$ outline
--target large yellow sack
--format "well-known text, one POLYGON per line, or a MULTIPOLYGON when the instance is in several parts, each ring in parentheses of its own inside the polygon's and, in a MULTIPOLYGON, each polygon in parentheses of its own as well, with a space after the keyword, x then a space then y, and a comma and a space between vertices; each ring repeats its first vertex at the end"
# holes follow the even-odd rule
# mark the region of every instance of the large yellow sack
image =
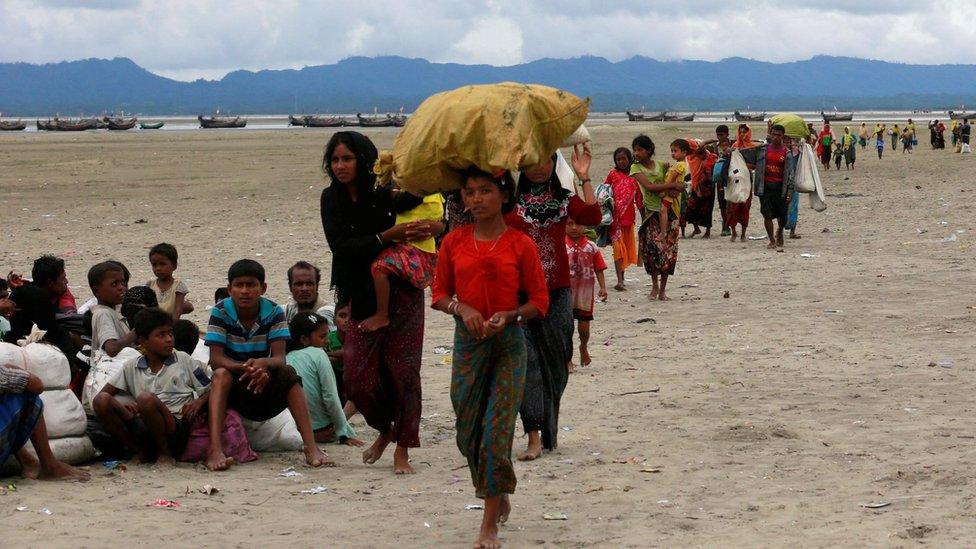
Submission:
POLYGON ((533 165, 555 152, 585 121, 591 103, 565 91, 545 86, 514 83, 501 83, 486 85, 467 86, 431 96, 420 105, 395 139, 392 153, 383 151, 374 170, 384 182, 391 177, 403 189, 420 195, 460 188, 462 171, 474 166, 491 173, 533 165))

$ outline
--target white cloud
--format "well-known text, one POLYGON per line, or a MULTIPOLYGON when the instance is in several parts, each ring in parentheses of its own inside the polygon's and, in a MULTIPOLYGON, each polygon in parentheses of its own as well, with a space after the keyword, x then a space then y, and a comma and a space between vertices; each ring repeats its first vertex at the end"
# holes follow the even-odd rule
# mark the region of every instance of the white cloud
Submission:
POLYGON ((804 5, 761 0, 747 4, 708 0, 626 2, 599 0, 359 0, 354 6, 335 0, 289 0, 241 2, 210 0, 168 0, 164 2, 132 0, 3 0, 0 15, 0 61, 48 62, 91 57, 128 57, 151 70, 182 79, 213 78, 235 69, 291 68, 335 62, 352 55, 422 57, 439 62, 511 64, 547 57, 600 56, 616 61, 639 55, 661 59, 716 59, 738 56, 778 62, 805 59, 820 53, 915 63, 975 63, 976 3, 951 0, 892 0, 879 4, 804 5))

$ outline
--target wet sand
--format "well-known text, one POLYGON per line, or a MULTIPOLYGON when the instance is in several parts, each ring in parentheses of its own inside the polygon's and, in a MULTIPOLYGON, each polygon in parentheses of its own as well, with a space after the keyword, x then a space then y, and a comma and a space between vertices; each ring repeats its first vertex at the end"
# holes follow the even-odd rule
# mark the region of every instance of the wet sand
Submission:
MULTIPOLYGON (((850 546, 911 545, 919 538, 940 546, 963 545, 976 534, 972 489, 974 465, 973 334, 976 325, 973 157, 928 150, 926 134, 915 153, 858 151, 857 171, 824 174, 828 194, 828 211, 817 214, 802 196, 798 241, 787 241, 785 253, 769 251, 761 240, 733 244, 715 234, 711 240, 682 240, 669 303, 645 301, 649 278, 635 267, 628 271, 628 290, 597 306, 591 347, 594 363, 572 375, 563 401, 559 449, 538 461, 516 466, 519 482, 511 521, 500 532, 508 546, 850 546), (543 520, 552 513, 566 512, 566 521, 543 520), (861 505, 891 503, 875 510, 861 505)), ((286 268, 298 259, 316 262, 328 281, 330 260, 319 218, 322 149, 330 130, 299 131, 32 134, 0 135, 0 271, 29 272, 33 258, 44 252, 66 257, 71 289, 81 302, 90 296, 84 277, 90 265, 110 257, 125 262, 138 284, 151 277, 146 253, 151 245, 168 240, 180 249, 180 270, 198 308, 191 318, 204 326, 207 305, 233 259, 258 258, 269 271, 269 298, 287 301, 286 268)), ((231 546, 471 546, 480 518, 465 462, 456 449, 449 396, 450 366, 432 348, 452 343, 452 325, 445 315, 431 311, 424 345, 422 447, 412 453, 417 476, 393 477, 391 453, 375 466, 362 465, 358 449, 328 445, 340 468, 305 469, 300 453, 264 454, 259 461, 217 474, 189 464, 168 470, 146 465, 111 474, 96 461, 90 483, 67 485, 9 479, 18 489, 0 496, 0 520, 9 546, 96 546, 110 543, 231 546), (156 498, 178 500, 179 511, 146 506, 156 498), (292 464, 305 476, 286 478, 277 474, 292 464), (221 489, 209 497, 196 491, 206 483, 221 489), (322 485, 329 491, 311 496, 299 491, 322 485)), ((648 131, 662 152, 676 135, 711 137, 713 124, 594 126, 594 179, 602 179, 610 165, 611 150, 648 131)), ((393 130, 371 130, 380 148, 392 145, 393 130)), ((748 235, 763 235, 757 200, 748 235)), ((352 422, 365 439, 375 435, 358 417, 352 422)), ((516 450, 526 444, 519 427, 516 450)))

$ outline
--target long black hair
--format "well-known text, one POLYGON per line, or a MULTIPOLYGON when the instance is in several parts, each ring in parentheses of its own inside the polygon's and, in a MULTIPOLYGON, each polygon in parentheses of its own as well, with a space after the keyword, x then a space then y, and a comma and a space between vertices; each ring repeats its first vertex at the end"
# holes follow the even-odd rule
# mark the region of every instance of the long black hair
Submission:
MULTIPOLYGON (((329 177, 334 186, 338 181, 331 167, 331 159, 337 146, 341 144, 347 147, 356 158, 356 170, 355 183, 357 191, 357 200, 364 200, 371 203, 377 176, 373 172, 373 168, 378 156, 377 149, 370 139, 361 133, 353 131, 342 131, 333 134, 326 146, 322 161, 322 169, 329 177)), ((351 198, 343 185, 338 185, 338 198, 345 203, 351 202, 351 198)))

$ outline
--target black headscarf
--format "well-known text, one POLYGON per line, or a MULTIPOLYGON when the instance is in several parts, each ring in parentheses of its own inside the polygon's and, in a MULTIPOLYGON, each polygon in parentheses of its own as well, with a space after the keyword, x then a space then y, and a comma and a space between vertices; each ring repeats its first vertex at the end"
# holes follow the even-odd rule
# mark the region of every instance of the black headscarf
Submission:
POLYGON ((145 308, 158 307, 158 300, 154 291, 146 286, 136 286, 128 289, 125 294, 121 307, 121 313, 126 319, 131 327, 136 314, 145 308))
POLYGON ((357 201, 364 201, 364 205, 370 204, 373 199, 373 193, 376 182, 376 177, 372 170, 379 155, 376 147, 368 137, 356 131, 342 131, 334 134, 328 142, 323 158, 322 166, 337 191, 336 195, 342 205, 347 207, 351 202, 351 197, 344 185, 335 185, 339 182, 331 168, 331 158, 337 145, 341 143, 351 150, 357 161, 357 167, 355 184, 357 189, 357 201))

